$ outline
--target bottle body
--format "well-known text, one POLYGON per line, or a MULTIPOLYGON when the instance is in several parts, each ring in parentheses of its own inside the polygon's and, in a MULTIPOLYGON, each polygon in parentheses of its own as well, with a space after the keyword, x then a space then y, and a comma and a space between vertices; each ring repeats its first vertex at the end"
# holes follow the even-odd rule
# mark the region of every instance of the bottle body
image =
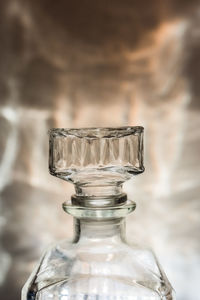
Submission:
POLYGON ((172 288, 151 251, 143 250, 136 246, 130 246, 125 237, 125 216, 134 210, 136 205, 133 201, 127 200, 127 196, 122 190, 122 183, 134 176, 144 172, 143 159, 143 127, 138 126, 130 127, 112 128, 51 129, 50 134, 49 170, 52 175, 74 183, 76 194, 72 196, 71 202, 66 202, 62 205, 65 211, 75 217, 75 236, 72 242, 62 242, 48 250, 42 259, 38 267, 33 273, 24 288, 22 294, 22 300, 129 300, 174 300, 172 288))
POLYGON ((166 277, 160 268, 153 254, 148 250, 141 249, 136 246, 131 246, 125 241, 124 225, 126 221, 122 218, 105 221, 76 220, 75 226, 76 230, 75 238, 71 243, 64 241, 48 250, 42 259, 40 264, 36 270, 31 276, 24 288, 22 294, 22 300, 63 300, 74 299, 83 300, 87 299, 110 300, 153 300, 164 299, 168 300, 175 299, 173 296, 173 291, 166 277))

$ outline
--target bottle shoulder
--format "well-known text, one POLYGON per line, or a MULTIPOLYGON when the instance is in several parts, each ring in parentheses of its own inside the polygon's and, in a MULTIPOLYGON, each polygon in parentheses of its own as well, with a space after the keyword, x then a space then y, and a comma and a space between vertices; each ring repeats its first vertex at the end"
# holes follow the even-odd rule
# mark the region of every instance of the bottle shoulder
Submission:
MULTIPOLYGON (((160 294, 165 295, 171 293, 172 289, 165 275, 162 271, 154 255, 150 250, 127 244, 125 241, 117 244, 110 241, 106 244, 94 243, 92 247, 84 243, 75 243, 67 241, 62 241, 48 249, 44 255, 38 267, 29 282, 29 287, 34 286, 37 291, 43 291, 50 288, 58 290, 65 288, 73 290, 79 286, 84 290, 88 283, 94 288, 99 289, 99 283, 102 282, 102 286, 106 286, 110 287, 114 285, 121 286, 120 290, 126 289, 132 290, 131 295, 134 293, 140 293, 157 297, 160 294)), ((151 299, 166 299, 160 297, 151 299)))

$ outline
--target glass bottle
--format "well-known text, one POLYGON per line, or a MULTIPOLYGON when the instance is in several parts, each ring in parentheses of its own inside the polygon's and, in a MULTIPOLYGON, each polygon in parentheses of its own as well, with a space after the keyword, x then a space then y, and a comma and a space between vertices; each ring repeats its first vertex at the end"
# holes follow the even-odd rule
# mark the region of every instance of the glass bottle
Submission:
POLYGON ((50 129, 50 137, 49 168, 51 174, 58 177, 71 182, 75 185, 75 192, 70 201, 63 204, 63 209, 74 217, 75 236, 72 242, 65 241, 57 244, 47 251, 25 285, 22 292, 22 300, 87 300, 155 300, 162 299, 169 300, 174 299, 172 287, 166 277, 152 252, 129 244, 126 240, 125 233, 125 217, 134 210, 136 206, 134 202, 127 199, 127 195, 121 191, 123 182, 144 171, 143 162, 143 127, 122 127, 120 128, 94 128, 72 129, 50 129))

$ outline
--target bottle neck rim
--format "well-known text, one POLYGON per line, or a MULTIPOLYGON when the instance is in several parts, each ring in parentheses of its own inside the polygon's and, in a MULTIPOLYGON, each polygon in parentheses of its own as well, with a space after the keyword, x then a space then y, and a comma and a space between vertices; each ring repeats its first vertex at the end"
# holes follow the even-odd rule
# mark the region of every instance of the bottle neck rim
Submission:
POLYGON ((74 205, 70 202, 65 202, 63 203, 63 207, 64 211, 76 218, 80 219, 84 219, 100 221, 105 220, 103 221, 109 220, 122 218, 134 211, 136 207, 136 203, 133 201, 127 200, 126 202, 121 205, 112 206, 94 207, 86 207, 75 205, 74 205))

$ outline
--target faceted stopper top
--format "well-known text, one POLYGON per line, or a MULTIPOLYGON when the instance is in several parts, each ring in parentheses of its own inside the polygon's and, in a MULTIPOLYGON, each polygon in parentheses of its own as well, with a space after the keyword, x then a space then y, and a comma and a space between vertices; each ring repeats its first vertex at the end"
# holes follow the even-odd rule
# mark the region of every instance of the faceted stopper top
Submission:
POLYGON ((91 205, 96 206, 96 201, 104 198, 105 205, 118 204, 124 201, 125 197, 121 190, 122 183, 127 180, 133 175, 136 175, 144 171, 143 160, 143 127, 136 126, 134 127, 107 128, 92 128, 70 129, 58 128, 50 130, 50 136, 49 169, 51 174, 58 177, 71 182, 75 184, 76 196, 73 197, 74 203, 81 205, 91 205), (111 202, 111 198, 116 200, 111 202))

